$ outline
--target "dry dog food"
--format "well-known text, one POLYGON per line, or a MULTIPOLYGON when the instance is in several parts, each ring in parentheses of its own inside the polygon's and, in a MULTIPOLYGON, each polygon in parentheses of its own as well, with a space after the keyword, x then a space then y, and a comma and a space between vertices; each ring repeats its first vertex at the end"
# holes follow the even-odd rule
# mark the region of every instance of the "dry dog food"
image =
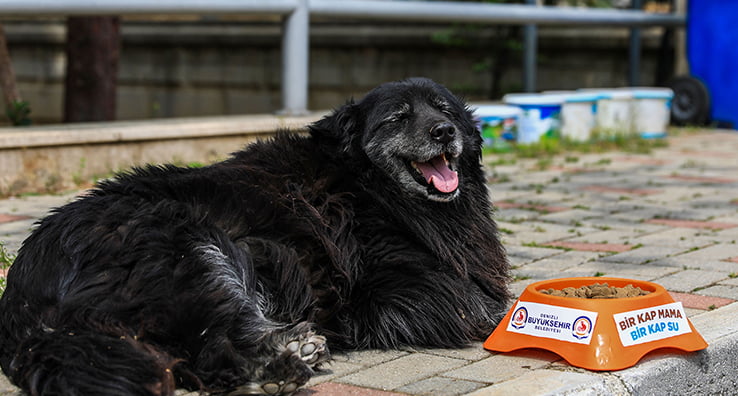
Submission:
POLYGON ((625 298, 632 297, 636 297, 649 294, 650 292, 629 284, 623 287, 618 287, 610 286, 606 283, 601 284, 596 283, 592 285, 582 286, 578 288, 571 287, 567 287, 561 290, 550 288, 548 289, 538 290, 542 293, 554 296, 568 297, 573 298, 600 299, 625 298))

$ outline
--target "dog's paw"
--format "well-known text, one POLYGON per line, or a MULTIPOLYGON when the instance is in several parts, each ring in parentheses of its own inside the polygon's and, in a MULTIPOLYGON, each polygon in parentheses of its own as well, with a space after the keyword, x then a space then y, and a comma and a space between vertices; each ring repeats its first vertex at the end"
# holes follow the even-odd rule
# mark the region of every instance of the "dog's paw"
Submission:
POLYGON ((315 333, 309 323, 301 323, 291 328, 273 332, 264 339, 265 348, 261 350, 265 354, 258 360, 259 364, 248 365, 245 370, 251 381, 228 392, 228 396, 245 395, 289 395, 305 384, 314 374, 314 368, 329 360, 330 356, 326 343, 326 338, 315 333))
POLYGON ((228 393, 227 396, 263 395, 289 395, 293 393, 301 386, 295 382, 290 382, 280 381, 278 382, 254 383, 249 383, 238 388, 228 393))
POLYGON ((307 364, 314 367, 330 359, 330 355, 326 343, 326 338, 311 331, 301 335, 296 339, 289 341, 284 348, 294 354, 307 364))

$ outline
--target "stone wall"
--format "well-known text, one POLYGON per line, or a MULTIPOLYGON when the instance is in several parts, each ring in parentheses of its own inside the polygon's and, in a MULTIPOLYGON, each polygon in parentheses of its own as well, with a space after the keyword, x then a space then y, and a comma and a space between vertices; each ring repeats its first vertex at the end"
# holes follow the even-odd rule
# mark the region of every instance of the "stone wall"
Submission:
POLYGON ((205 164, 226 158, 233 152, 256 140, 269 138, 281 129, 287 128, 297 131, 304 131, 306 125, 320 118, 324 114, 315 113, 298 117, 285 117, 270 115, 254 115, 184 118, 175 119, 33 126, 24 128, 0 127, 0 197, 25 193, 48 193, 88 187, 97 179, 108 177, 115 172, 147 164, 173 163, 179 165, 205 164))
MULTIPOLYGON (((175 21, 124 20, 118 95, 118 118, 123 120, 174 117, 266 113, 278 111, 281 105, 281 41, 279 21, 262 18, 228 21, 199 18, 175 21)), ((522 85, 520 40, 503 38, 502 28, 494 26, 463 26, 338 23, 330 21, 313 21, 311 32, 309 107, 314 110, 332 108, 382 82, 412 76, 428 76, 473 100, 495 99, 505 92, 520 90, 522 85), (500 83, 493 94, 491 66, 501 60, 508 65, 500 71, 500 83), (498 56, 495 47, 508 47, 506 55, 498 56)), ((627 85, 628 28, 572 28, 548 27, 539 29, 538 89, 543 90, 627 85)), ((64 23, 58 20, 30 21, 13 20, 4 22, 21 95, 30 102, 35 124, 59 122, 63 110, 64 40, 64 23)), ((655 84, 662 28, 644 29, 641 84, 655 84)))

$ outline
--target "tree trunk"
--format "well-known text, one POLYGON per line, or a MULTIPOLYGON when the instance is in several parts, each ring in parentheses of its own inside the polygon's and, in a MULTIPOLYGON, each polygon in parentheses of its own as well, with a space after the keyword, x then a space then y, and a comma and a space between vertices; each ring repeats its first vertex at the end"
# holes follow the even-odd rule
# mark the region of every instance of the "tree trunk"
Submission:
POLYGON ((8 50, 3 27, 0 24, 0 85, 2 89, 4 100, 6 107, 11 106, 13 103, 21 100, 19 93, 16 86, 14 73, 10 57, 8 50))
POLYGON ((64 122, 106 121, 115 120, 117 75, 120 47, 120 23, 118 17, 68 17, 67 22, 67 41, 66 48, 67 64, 65 88, 64 122))

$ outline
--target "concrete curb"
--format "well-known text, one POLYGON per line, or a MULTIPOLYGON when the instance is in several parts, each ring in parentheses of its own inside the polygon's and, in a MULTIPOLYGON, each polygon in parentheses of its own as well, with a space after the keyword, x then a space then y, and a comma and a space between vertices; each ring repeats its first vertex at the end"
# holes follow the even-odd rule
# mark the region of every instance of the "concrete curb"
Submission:
POLYGON ((738 360, 735 355, 738 348, 738 322, 729 318, 738 318, 738 303, 734 303, 716 310, 698 315, 691 319, 692 323, 708 344, 708 348, 694 353, 666 356, 655 354, 647 357, 634 367, 614 374, 622 381, 629 393, 636 395, 675 394, 705 395, 735 394, 738 384, 738 360))

